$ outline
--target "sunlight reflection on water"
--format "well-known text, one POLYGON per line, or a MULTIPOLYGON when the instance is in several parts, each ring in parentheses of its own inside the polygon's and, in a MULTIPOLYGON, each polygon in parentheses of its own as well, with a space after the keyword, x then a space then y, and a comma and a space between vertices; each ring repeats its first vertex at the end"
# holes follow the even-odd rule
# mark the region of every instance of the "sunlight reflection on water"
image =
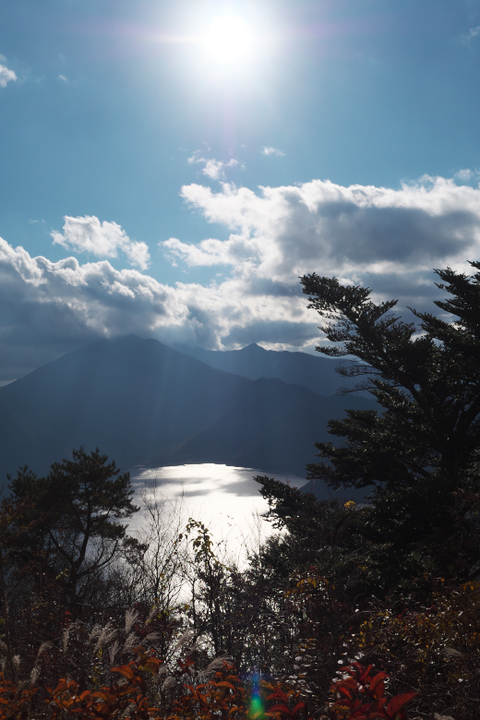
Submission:
MULTIPOLYGON (((157 496, 173 502, 182 501, 185 522, 191 517, 204 523, 209 529, 216 542, 226 545, 229 553, 244 555, 245 546, 255 547, 272 532, 271 524, 258 517, 268 509, 268 505, 259 492, 260 485, 252 479, 257 475, 267 475, 281 481, 287 482, 296 487, 300 487, 308 482, 303 478, 293 476, 283 477, 277 474, 270 474, 250 468, 236 467, 212 463, 205 463, 153 468, 135 467, 130 471, 132 484, 135 490, 135 502, 142 507, 145 499, 152 499, 157 491, 157 496)), ((141 509, 131 524, 134 528, 139 529, 144 517, 141 509)))

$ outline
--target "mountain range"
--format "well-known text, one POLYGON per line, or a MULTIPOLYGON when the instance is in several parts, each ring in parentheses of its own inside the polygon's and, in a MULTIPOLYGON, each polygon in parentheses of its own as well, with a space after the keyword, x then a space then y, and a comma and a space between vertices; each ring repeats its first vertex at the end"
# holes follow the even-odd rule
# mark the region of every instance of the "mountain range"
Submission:
POLYGON ((276 378, 288 383, 301 384, 316 393, 323 396, 332 396, 340 386, 352 384, 350 380, 342 377, 335 371, 335 367, 338 363, 324 356, 312 355, 300 352, 276 351, 269 351, 255 344, 250 344, 242 349, 233 351, 211 351, 196 347, 183 346, 177 349, 200 360, 210 366, 231 373, 246 377, 252 380, 263 378, 276 378))
POLYGON ((305 463, 315 461, 314 441, 333 439, 327 433, 327 420, 345 415, 345 408, 368 409, 375 407, 374 402, 355 395, 339 396, 331 394, 339 383, 332 373, 333 368, 329 359, 296 353, 278 353, 253 346, 229 353, 198 351, 199 358, 171 348, 155 340, 128 336, 113 340, 102 340, 66 355, 0 389, 0 475, 3 482, 7 473, 14 474, 19 466, 27 465, 38 474, 45 474, 52 463, 71 456, 71 450, 83 445, 87 451, 97 447, 125 470, 140 465, 157 466, 209 462, 256 468, 268 473, 304 475, 305 463), (321 396, 314 388, 323 390, 328 396, 321 396))

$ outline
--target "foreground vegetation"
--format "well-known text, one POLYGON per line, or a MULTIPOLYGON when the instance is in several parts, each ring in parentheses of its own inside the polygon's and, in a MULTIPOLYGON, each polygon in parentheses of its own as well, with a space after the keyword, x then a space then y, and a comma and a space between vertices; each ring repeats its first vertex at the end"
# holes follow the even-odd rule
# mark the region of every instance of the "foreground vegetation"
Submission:
POLYGON ((269 505, 268 516, 278 532, 261 545, 249 548, 248 562, 240 568, 213 541, 208 529, 161 498, 148 500, 143 536, 129 535, 127 522, 136 511, 128 473, 123 474, 98 451, 74 450, 72 459, 54 464, 47 478, 38 478, 25 467, 11 480, 0 510, 0 556, 1 632, 0 718, 168 718, 172 720, 255 720, 266 716, 282 720, 383 718, 387 719, 444 717, 473 720, 480 714, 480 483, 478 450, 480 443, 480 273, 470 277, 437 270, 450 300, 437 303, 450 317, 415 314, 420 325, 405 323, 391 313, 395 302, 373 304, 369 289, 342 286, 337 280, 310 275, 302 280, 312 306, 323 315, 330 353, 358 359, 342 371, 358 377, 379 402, 379 412, 353 412, 329 425, 332 433, 345 440, 342 445, 318 444, 321 462, 309 467, 310 477, 337 487, 365 489, 368 503, 324 501, 267 477, 256 478, 269 505))

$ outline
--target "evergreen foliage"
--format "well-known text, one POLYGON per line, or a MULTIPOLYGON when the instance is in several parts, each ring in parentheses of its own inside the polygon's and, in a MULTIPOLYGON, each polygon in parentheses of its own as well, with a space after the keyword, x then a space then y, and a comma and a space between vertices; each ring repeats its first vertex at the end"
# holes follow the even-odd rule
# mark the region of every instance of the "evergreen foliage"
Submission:
POLYGON ((96 576, 115 560, 121 547, 138 548, 138 543, 127 535, 125 522, 139 509, 132 502, 133 491, 128 472, 120 474, 114 462, 107 462, 108 458, 97 449, 87 454, 83 447, 73 451, 73 459, 53 464, 50 473, 44 478, 39 478, 26 467, 19 469, 16 479, 10 479, 11 497, 5 502, 15 508, 24 508, 17 522, 24 530, 11 539, 10 556, 29 570, 38 591, 53 581, 62 589, 62 604, 76 616, 81 613, 82 593, 96 576))
MULTIPOLYGON (((343 286, 337 279, 308 275, 301 280, 312 307, 323 319, 322 330, 332 344, 316 347, 321 353, 336 357, 348 357, 351 361, 338 367, 343 375, 360 379, 357 387, 370 392, 379 404, 379 411, 349 411, 347 419, 330 421, 328 431, 342 440, 341 444, 317 443, 320 458, 328 462, 307 465, 309 479, 322 479, 333 488, 345 487, 364 488, 369 495, 370 507, 362 509, 365 542, 377 546, 378 564, 393 577, 385 580, 387 586, 398 579, 399 574, 414 576, 428 569, 465 580, 480 557, 478 512, 480 487, 479 460, 480 430, 480 272, 467 276, 448 269, 435 271, 441 281, 436 285, 453 297, 435 303, 448 317, 413 311, 414 322, 406 322, 392 312, 397 301, 373 303, 370 289, 359 286, 343 286)), ((471 265, 478 272, 480 263, 476 262, 471 265)))

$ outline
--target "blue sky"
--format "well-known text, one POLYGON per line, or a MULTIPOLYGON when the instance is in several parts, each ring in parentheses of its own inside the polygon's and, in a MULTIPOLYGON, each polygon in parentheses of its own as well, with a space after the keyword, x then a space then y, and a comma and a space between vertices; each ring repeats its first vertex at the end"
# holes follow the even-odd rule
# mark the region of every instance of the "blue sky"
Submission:
POLYGON ((256 341, 269 348, 311 350, 319 340, 317 320, 300 291, 298 276, 312 271, 370 285, 379 299, 399 297, 399 305, 432 310, 434 267, 468 268, 466 261, 480 258, 480 0, 268 0, 244 1, 162 0, 0 0, 0 156, 1 160, 0 265, 0 382, 5 382, 88 342, 129 332, 170 342, 198 344, 211 349, 234 349, 256 341))

